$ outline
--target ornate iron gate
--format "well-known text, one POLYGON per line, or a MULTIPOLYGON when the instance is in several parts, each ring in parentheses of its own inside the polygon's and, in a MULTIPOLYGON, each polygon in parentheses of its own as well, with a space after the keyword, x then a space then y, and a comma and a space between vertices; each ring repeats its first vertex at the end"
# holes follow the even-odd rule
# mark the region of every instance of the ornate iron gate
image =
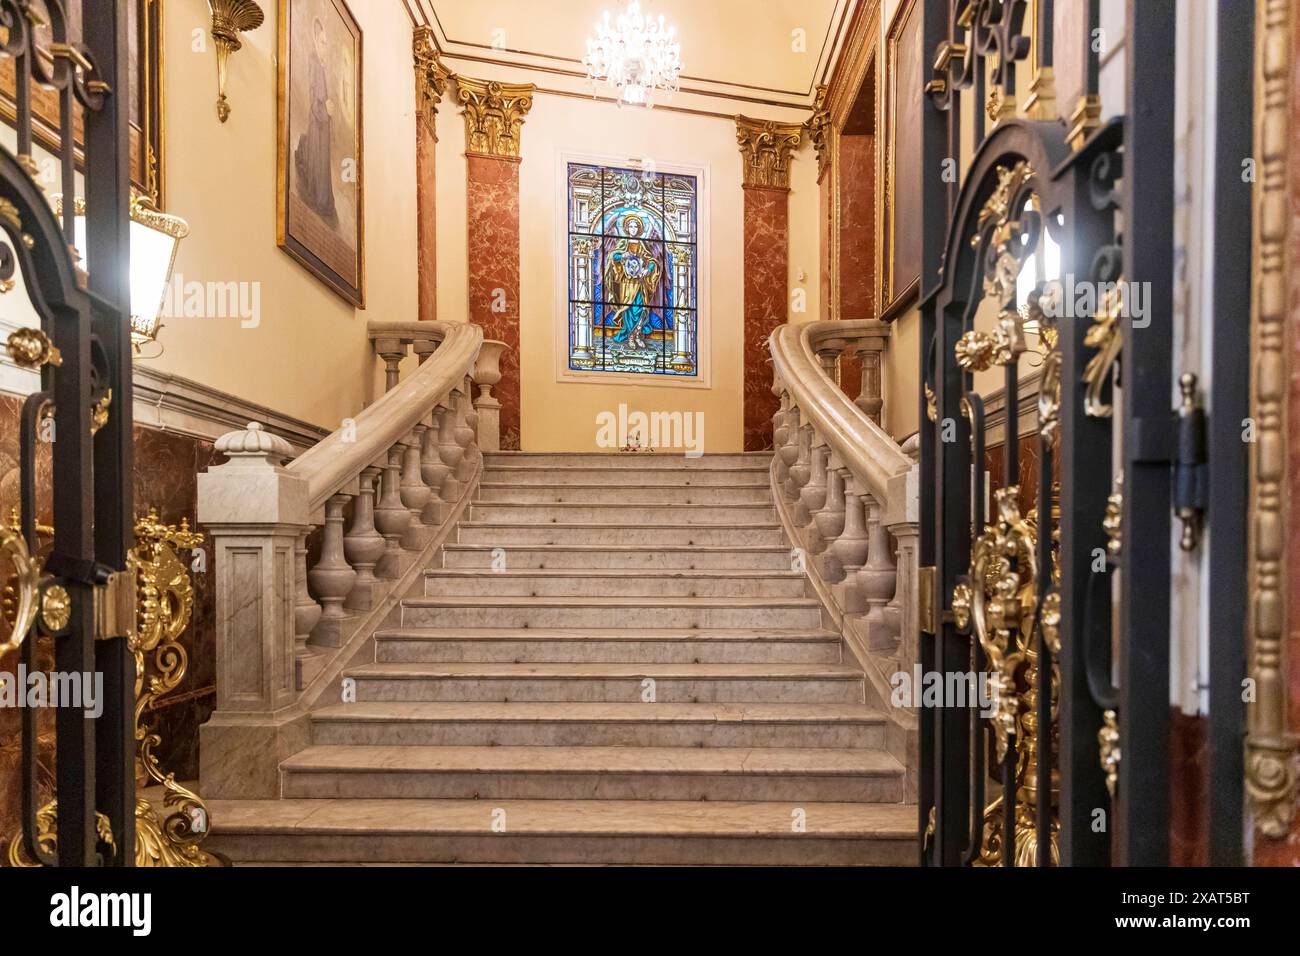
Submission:
MULTIPOLYGON (((1170 569, 1176 514, 1184 548, 1198 547, 1207 494, 1206 429, 1195 376, 1181 377, 1182 407, 1173 410, 1174 2, 1129 2, 1125 35, 1128 115, 1098 123, 1098 57, 1092 29, 1078 30, 1088 83, 1070 122, 1009 118, 1005 105, 1016 101, 1017 65, 1036 47, 1037 76, 1052 65, 1053 4, 1039 0, 1034 37, 1024 34, 1027 0, 926 0, 923 39, 935 65, 922 126, 922 158, 928 172, 959 153, 961 96, 977 98, 976 151, 959 188, 926 175, 921 342, 924 389, 922 452, 923 667, 928 673, 984 675, 995 702, 987 719, 972 705, 922 712, 920 794, 923 865, 1168 864, 1170 569), (1017 412, 1027 361, 1038 366, 1036 497, 1025 496, 1017 412), (985 475, 987 428, 984 401, 1000 374, 1003 394, 1002 487, 989 497, 985 475), (1130 321, 1136 294, 1143 296, 1143 321, 1130 321), (985 101, 995 125, 984 135, 985 101)), ((1237 804, 1236 830, 1240 831, 1240 775, 1235 776, 1223 805, 1237 804)), ((1224 727, 1241 729, 1240 707, 1220 712, 1224 727)), ((1215 678, 1226 684, 1241 670, 1239 660, 1215 678)), ((1098 3, 1084 11, 1095 28, 1098 3)))
POLYGON ((20 269, 41 328, 22 329, 9 338, 9 350, 17 363, 40 370, 41 386, 23 405, 20 441, 21 515, 19 526, 0 533, 0 545, 16 570, 6 586, 7 651, 20 647, 29 672, 38 670, 38 639, 54 642, 53 670, 63 674, 103 673, 103 710, 96 719, 80 707, 59 707, 56 716, 56 803, 40 807, 36 782, 36 714, 23 709, 23 844, 27 858, 47 865, 130 865, 135 853, 134 722, 135 663, 126 638, 135 626, 135 583, 125 564, 132 531, 132 403, 129 310, 127 52, 127 5, 100 1, 83 5, 81 39, 71 38, 65 0, 0 0, 0 24, 6 35, 0 54, 14 59, 17 155, 0 146, 0 224, 10 245, 0 245, 0 282, 8 285, 20 269), (60 119, 58 163, 63 195, 79 199, 54 205, 34 178, 32 83, 57 93, 60 119), (37 556, 37 458, 45 441, 52 457, 52 542, 47 556, 37 556), (74 249, 77 221, 85 211, 85 263, 74 249))

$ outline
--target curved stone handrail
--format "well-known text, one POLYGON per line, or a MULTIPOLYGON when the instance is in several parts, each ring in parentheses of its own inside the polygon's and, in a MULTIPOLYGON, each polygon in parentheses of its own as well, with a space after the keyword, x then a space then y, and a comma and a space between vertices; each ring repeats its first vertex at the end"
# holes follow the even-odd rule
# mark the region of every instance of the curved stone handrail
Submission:
POLYGON ((772 492, 779 517, 824 608, 862 668, 876 700, 899 732, 887 734, 890 752, 907 766, 915 767, 916 717, 912 708, 892 706, 894 678, 901 672, 910 676, 918 653, 919 629, 917 623, 919 465, 873 419, 883 408, 880 391, 880 359, 891 333, 888 324, 866 319, 816 322, 778 326, 768 339, 774 371, 773 391, 781 402, 773 418, 772 492), (852 401, 834 380, 835 366, 847 348, 855 351, 862 367, 862 392, 852 401))
POLYGON ((347 432, 338 429, 288 465, 289 472, 308 481, 308 509, 314 512, 369 465, 381 457, 427 415, 438 401, 460 385, 473 368, 483 341, 482 328, 468 323, 442 322, 391 322, 371 321, 367 332, 372 342, 385 336, 409 338, 414 331, 431 342, 441 342, 436 351, 410 376, 355 417, 355 427, 347 432))
POLYGON ((866 415, 828 376, 817 360, 814 343, 840 338, 851 339, 879 323, 860 321, 824 321, 778 326, 771 335, 769 345, 779 389, 787 391, 791 401, 810 422, 828 446, 880 501, 888 498, 890 480, 908 472, 913 464, 889 435, 866 415))

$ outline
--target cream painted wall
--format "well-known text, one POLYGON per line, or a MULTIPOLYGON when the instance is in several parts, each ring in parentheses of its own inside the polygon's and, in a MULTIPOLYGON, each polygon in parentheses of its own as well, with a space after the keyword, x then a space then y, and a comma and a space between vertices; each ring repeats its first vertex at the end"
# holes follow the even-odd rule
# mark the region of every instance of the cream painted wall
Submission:
POLYGON ((161 335, 163 355, 140 363, 178 374, 331 429, 370 399, 377 380, 365 336, 366 320, 417 318, 414 127, 414 90, 410 56, 411 28, 399 4, 368 2, 350 4, 363 32, 363 80, 367 309, 357 310, 334 294, 276 246, 275 179, 276 175, 277 3, 264 3, 266 24, 243 38, 243 49, 231 57, 228 95, 234 111, 224 126, 215 116, 216 70, 206 0, 169 0, 165 12, 165 57, 167 210, 188 219, 192 234, 182 244, 175 270, 186 280, 260 283, 260 325, 243 329, 237 319, 170 318, 161 335))
MULTIPOLYGON (((596 451, 596 416, 626 403, 630 412, 703 412, 706 452, 740 451, 743 445, 741 308, 743 303, 741 162, 733 119, 670 111, 621 109, 610 103, 539 93, 523 127, 521 176, 521 444, 525 451, 596 451), (557 247, 557 174, 559 155, 565 151, 706 167, 709 187, 708 300, 707 330, 712 358, 709 388, 557 381, 557 332, 567 320, 557 301, 564 249, 557 247)), ((467 256, 464 122, 455 104, 447 97, 438 114, 438 315, 443 320, 464 320, 467 310, 467 256)), ((805 143, 793 163, 790 199, 790 285, 807 291, 806 312, 788 317, 802 320, 816 315, 818 307, 817 187, 813 150, 805 143)))

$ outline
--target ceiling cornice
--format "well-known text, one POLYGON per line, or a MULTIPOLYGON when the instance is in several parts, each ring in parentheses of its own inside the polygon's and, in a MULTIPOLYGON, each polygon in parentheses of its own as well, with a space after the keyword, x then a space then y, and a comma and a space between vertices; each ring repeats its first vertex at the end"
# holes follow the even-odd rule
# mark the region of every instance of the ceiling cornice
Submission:
MULTIPOLYGON (((683 76, 682 93, 748 105, 788 109, 813 111, 818 89, 835 70, 849 33, 847 29, 862 3, 875 6, 875 0, 837 0, 807 90, 782 90, 703 77, 683 76)), ((489 45, 458 40, 448 37, 436 13, 434 0, 401 0, 413 27, 428 27, 440 56, 449 61, 492 65, 529 73, 585 79, 586 73, 578 59, 517 49, 495 49, 489 45)), ((709 114, 709 110, 688 110, 709 114)))

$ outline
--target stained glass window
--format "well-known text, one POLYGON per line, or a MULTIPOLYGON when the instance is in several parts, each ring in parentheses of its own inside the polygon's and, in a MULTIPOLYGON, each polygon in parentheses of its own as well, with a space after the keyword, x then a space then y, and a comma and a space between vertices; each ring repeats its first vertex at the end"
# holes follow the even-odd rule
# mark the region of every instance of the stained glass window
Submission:
POLYGON ((569 292, 568 321, 568 363, 571 370, 683 376, 698 375, 697 330, 697 176, 575 163, 567 164, 569 292))

